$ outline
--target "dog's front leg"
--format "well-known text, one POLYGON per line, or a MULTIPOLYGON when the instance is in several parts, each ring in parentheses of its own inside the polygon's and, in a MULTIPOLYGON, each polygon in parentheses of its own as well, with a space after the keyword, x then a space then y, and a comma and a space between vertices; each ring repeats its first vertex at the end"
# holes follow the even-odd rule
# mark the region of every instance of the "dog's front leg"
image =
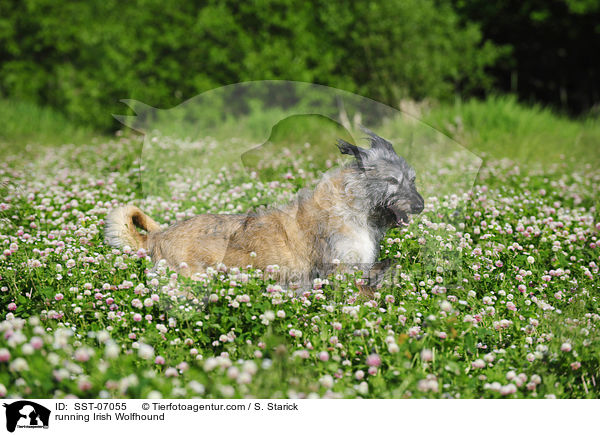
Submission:
POLYGON ((376 263, 372 266, 368 272, 369 283, 372 287, 376 288, 380 288, 383 284, 386 278, 391 278, 392 270, 392 259, 386 259, 376 263))
POLYGON ((361 294, 368 297, 372 297, 376 291, 380 290, 386 278, 391 277, 392 265, 390 258, 382 261, 374 263, 373 265, 364 272, 365 283, 358 286, 361 294))

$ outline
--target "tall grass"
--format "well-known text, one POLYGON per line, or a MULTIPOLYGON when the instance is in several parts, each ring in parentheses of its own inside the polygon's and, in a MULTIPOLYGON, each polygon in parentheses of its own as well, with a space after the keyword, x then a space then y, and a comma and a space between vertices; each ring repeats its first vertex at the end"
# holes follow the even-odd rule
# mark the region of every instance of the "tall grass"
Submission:
MULTIPOLYGON (((536 105, 523 105, 511 96, 496 96, 483 100, 457 101, 453 104, 434 104, 429 107, 420 107, 417 118, 448 136, 476 154, 511 159, 523 164, 548 164, 569 161, 597 166, 600 162, 600 120, 590 117, 577 120, 556 114, 552 110, 536 105)), ((80 143, 102 135, 90 129, 73 123, 63 115, 53 110, 27 102, 0 100, 0 118, 4 126, 0 130, 0 154, 23 151, 25 145, 57 145, 65 143, 80 143)), ((299 117, 282 123, 274 129, 269 141, 300 145, 306 142, 319 143, 326 139, 331 142, 331 132, 338 132, 328 121, 317 117, 299 117)), ((234 136, 242 140, 256 136, 256 131, 270 116, 261 110, 234 122, 225 120, 219 130, 230 137, 234 136)), ((384 126, 380 134, 394 137, 397 133, 392 121, 388 132, 384 126)), ((185 136, 189 133, 179 124, 172 127, 185 136)), ((239 149, 248 149, 246 144, 239 149)))
POLYGON ((42 107, 30 102, 14 100, 0 100, 0 119, 2 123, 0 130, 0 154, 22 152, 26 145, 38 146, 57 145, 68 143, 81 143, 101 134, 89 128, 75 124, 60 113, 50 108, 42 107))
POLYGON ((513 96, 497 96, 482 100, 457 101, 454 105, 441 105, 423 113, 422 120, 443 132, 476 153, 486 153, 498 158, 508 158, 524 164, 531 163, 555 163, 568 160, 596 165, 600 163, 600 120, 592 118, 576 120, 558 115, 551 110, 537 105, 521 105, 513 96))

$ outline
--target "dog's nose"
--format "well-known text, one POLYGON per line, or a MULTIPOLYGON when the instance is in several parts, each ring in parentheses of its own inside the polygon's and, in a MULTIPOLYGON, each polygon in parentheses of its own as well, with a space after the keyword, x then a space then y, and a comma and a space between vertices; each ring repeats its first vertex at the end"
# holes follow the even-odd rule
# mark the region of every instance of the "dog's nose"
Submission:
POLYGON ((412 214, 419 214, 423 211, 424 207, 424 203, 423 205, 422 203, 415 206, 412 206, 411 210, 412 214))
POLYGON ((411 207, 411 213, 414 214, 420 214, 424 209, 424 201, 422 197, 418 194, 417 198, 412 202, 411 207))

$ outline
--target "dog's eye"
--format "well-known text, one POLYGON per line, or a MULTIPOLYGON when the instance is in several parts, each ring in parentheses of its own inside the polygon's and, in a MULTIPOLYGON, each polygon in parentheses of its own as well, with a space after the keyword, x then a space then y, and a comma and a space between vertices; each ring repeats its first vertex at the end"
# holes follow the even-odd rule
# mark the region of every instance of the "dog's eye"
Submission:
POLYGON ((393 177, 390 177, 386 179, 387 182, 391 184, 398 184, 400 183, 399 180, 393 177))
POLYGON ((416 177, 412 177, 410 180, 411 184, 414 184, 416 180, 416 177))

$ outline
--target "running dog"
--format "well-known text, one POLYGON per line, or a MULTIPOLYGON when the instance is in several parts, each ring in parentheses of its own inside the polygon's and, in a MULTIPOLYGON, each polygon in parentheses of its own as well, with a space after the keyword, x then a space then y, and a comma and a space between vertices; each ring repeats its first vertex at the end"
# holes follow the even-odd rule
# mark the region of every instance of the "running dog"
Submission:
POLYGON ((253 214, 204 214, 182 221, 162 230, 157 223, 136 207, 130 205, 113 210, 106 219, 105 240, 110 246, 121 247, 127 245, 134 249, 144 248, 155 262, 164 259, 170 267, 185 276, 193 276, 221 263, 229 267, 245 267, 249 265, 262 270, 271 265, 279 265, 279 282, 297 288, 311 283, 314 278, 326 276, 338 268, 347 271, 357 268, 368 274, 376 263, 380 248, 380 240, 389 228, 409 223, 409 214, 418 214, 424 209, 424 200, 415 187, 415 171, 403 158, 397 155, 391 143, 366 129, 371 149, 365 149, 341 140, 336 143, 341 153, 351 155, 354 159, 342 167, 328 171, 318 182, 313 190, 301 190, 294 201, 279 209, 270 209, 253 214), (138 232, 135 227, 145 230, 145 234, 138 232))

